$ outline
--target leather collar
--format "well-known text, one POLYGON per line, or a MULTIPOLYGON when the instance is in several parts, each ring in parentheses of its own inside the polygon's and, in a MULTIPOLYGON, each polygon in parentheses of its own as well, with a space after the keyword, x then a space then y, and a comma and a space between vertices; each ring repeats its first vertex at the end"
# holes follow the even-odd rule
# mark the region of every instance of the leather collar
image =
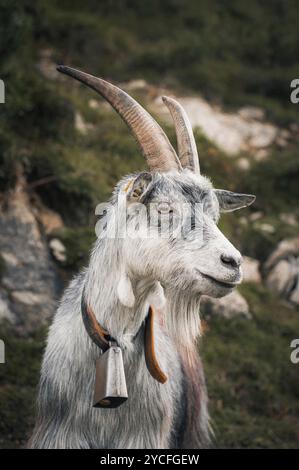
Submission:
MULTIPOLYGON (((154 330, 154 321, 155 313, 153 307, 150 305, 147 316, 144 323, 144 344, 145 360, 147 368, 152 377, 160 383, 163 384, 167 381, 167 377, 161 369, 155 353, 154 330)), ((99 324, 91 307, 84 301, 84 292, 82 296, 81 306, 82 316, 86 331, 94 343, 104 352, 108 350, 113 342, 117 344, 117 341, 99 324)))

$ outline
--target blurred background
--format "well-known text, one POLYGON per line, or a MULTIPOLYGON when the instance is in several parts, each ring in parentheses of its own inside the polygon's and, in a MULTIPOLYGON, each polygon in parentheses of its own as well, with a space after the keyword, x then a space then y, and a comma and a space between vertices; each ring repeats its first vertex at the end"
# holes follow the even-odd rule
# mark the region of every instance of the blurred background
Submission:
POLYGON ((202 171, 209 176, 217 187, 256 194, 256 203, 246 210, 223 216, 220 224, 223 231, 245 256, 244 269, 245 281, 236 294, 218 301, 205 299, 201 308, 206 332, 199 344, 206 372, 216 447, 296 448, 299 444, 299 365, 290 361, 290 342, 299 336, 299 210, 298 206, 299 148, 299 106, 290 102, 290 82, 299 76, 299 8, 296 0, 280 1, 154 0, 141 2, 136 0, 38 0, 34 1, 0 0, 0 78, 5 82, 5 104, 0 104, 0 337, 6 344, 6 364, 0 364, 0 448, 23 447, 33 426, 36 389, 48 326, 63 288, 72 276, 86 263, 95 234, 95 206, 108 198, 117 180, 128 172, 145 169, 145 163, 131 135, 119 117, 99 96, 56 71, 56 64, 70 65, 118 84, 140 101, 162 125, 175 146, 174 127, 160 100, 162 94, 174 95, 184 105, 194 128, 202 171))

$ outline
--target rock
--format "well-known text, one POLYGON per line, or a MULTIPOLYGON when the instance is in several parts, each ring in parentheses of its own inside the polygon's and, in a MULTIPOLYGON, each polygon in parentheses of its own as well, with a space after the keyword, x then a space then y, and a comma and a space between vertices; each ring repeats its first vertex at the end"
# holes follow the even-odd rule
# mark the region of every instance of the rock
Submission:
POLYGON ((266 282, 268 287, 274 291, 278 292, 279 294, 283 294, 287 289, 288 286, 292 279, 292 269, 290 263, 286 260, 280 260, 271 271, 268 276, 266 282))
POLYGON ((262 218, 264 214, 262 214, 264 213, 260 211, 256 211, 249 215, 250 222, 251 221, 253 222, 258 220, 262 218))
MULTIPOLYGON (((284 146, 288 143, 292 136, 290 131, 279 127, 269 122, 265 122, 265 111, 259 107, 249 106, 242 107, 236 112, 227 112, 219 106, 213 105, 200 96, 174 96, 183 106, 189 118, 192 128, 200 128, 207 138, 215 143, 215 145, 228 154, 238 156, 243 152, 245 152, 257 159, 263 159, 268 156, 269 150, 272 145, 277 145, 284 146)), ((172 119, 168 110, 162 101, 161 96, 165 95, 172 96, 173 94, 170 90, 160 87, 156 87, 143 80, 133 80, 119 85, 129 93, 133 92, 141 93, 147 103, 149 110, 155 114, 159 115, 161 119, 173 125, 172 119)), ((241 169, 248 170, 248 164, 241 158, 237 163, 241 169)))
POLYGON ((26 193, 22 188, 22 184, 19 184, 5 206, 0 206, 0 248, 5 266, 0 282, 1 292, 0 318, 5 318, 16 323, 19 329, 26 333, 34 330, 47 323, 51 315, 55 312, 57 299, 61 292, 62 284, 54 263, 50 255, 46 239, 44 239, 26 193))
POLYGON ((263 148, 256 150, 254 154, 254 159, 259 162, 265 160, 267 158, 268 154, 268 150, 264 148, 263 148))
POLYGON ((50 241, 49 245, 54 258, 58 261, 61 262, 65 262, 66 260, 66 249, 65 247, 59 239, 55 238, 54 238, 50 241))
POLYGON ((10 302, 7 293, 6 293, 2 290, 0 290, 0 321, 6 320, 13 324, 16 322, 16 318, 14 313, 13 312, 10 307, 10 302))
POLYGON ((123 86, 129 91, 139 90, 143 90, 147 88, 148 86, 147 82, 145 80, 141 79, 136 79, 128 82, 123 86))
POLYGON ((51 233, 64 227, 64 224, 60 215, 52 210, 43 206, 44 207, 40 207, 37 213, 38 220, 42 225, 47 235, 51 233))
POLYGON ((92 124, 88 123, 85 122, 81 114, 77 111, 75 113, 75 129, 80 133, 85 136, 88 132, 90 130, 94 129, 94 127, 92 124))
POLYGON ((266 270, 270 270, 279 260, 288 258, 291 256, 299 256, 299 237, 295 237, 290 239, 286 239, 280 242, 275 250, 270 256, 266 262, 265 264, 265 268, 266 270))
POLYGON ((248 158, 242 157, 243 158, 239 158, 236 162, 236 164, 241 170, 246 171, 250 169, 250 162, 248 158))
POLYGON ((242 267, 243 273, 243 278, 244 282, 250 282, 261 283, 260 265, 259 261, 249 257, 244 256, 243 259, 242 267))
POLYGON ((242 316, 248 319, 252 318, 250 313, 248 304, 245 298, 237 291, 233 291, 233 292, 226 296, 219 299, 212 298, 207 296, 202 296, 201 301, 201 311, 206 317, 219 316, 228 319, 230 319, 238 316, 242 316))
POLYGON ((39 304, 41 304, 47 301, 47 297, 43 294, 37 294, 33 292, 29 291, 12 291, 11 296, 12 300, 18 303, 22 304, 22 306, 31 306, 39 304))
POLYGON ((248 219, 245 217, 243 216, 239 218, 239 223, 244 226, 247 226, 248 224, 248 219))
POLYGON ((274 125, 270 124, 256 124, 254 129, 252 129, 252 132, 248 142, 249 142, 249 146, 254 148, 257 149, 268 147, 275 141, 277 134, 277 129, 274 125))
POLYGON ((101 106, 99 101, 95 99, 90 99, 88 102, 89 107, 92 109, 99 109, 101 106))
POLYGON ((1 257, 4 259, 5 263, 5 265, 9 265, 13 267, 17 267, 19 265, 19 261, 17 257, 12 253, 4 252, 2 250, 1 255, 1 257))
POLYGON ((294 214, 290 213, 281 213, 279 217, 281 221, 291 226, 296 226, 297 224, 297 220, 294 214))
POLYGON ((263 109, 256 107, 250 106, 246 106, 248 107, 244 107, 239 110, 238 114, 245 119, 250 120, 263 120, 265 116, 265 113, 263 109))
POLYGON ((263 223, 258 226, 263 232, 269 233, 271 234, 275 232, 275 227, 268 223, 263 223))
POLYGON ((283 129, 278 132, 275 143, 280 147, 282 147, 282 148, 287 146, 289 141, 291 137, 291 134, 288 130, 284 129, 283 129))
POLYGON ((265 264, 265 271, 267 272, 266 283, 269 288, 294 304, 299 306, 299 237, 295 237, 295 238, 283 240, 269 257, 265 264))
MULTIPOLYGON (((274 144, 278 136, 283 135, 286 141, 287 133, 281 134, 281 129, 274 125, 268 122, 262 122, 264 115, 263 110, 249 107, 240 109, 238 113, 228 113, 219 107, 214 106, 199 96, 195 97, 175 97, 182 105, 186 111, 193 128, 200 128, 207 138, 212 141, 221 149, 229 155, 238 155, 242 152, 247 152, 259 158, 263 158, 268 155, 269 147, 274 144)), ((160 99, 155 99, 149 105, 152 111, 160 115, 162 119, 172 124, 170 115, 160 99)), ((159 96, 162 94, 162 90, 157 90, 159 96)), ((169 95, 169 91, 165 90, 164 94, 169 95)))

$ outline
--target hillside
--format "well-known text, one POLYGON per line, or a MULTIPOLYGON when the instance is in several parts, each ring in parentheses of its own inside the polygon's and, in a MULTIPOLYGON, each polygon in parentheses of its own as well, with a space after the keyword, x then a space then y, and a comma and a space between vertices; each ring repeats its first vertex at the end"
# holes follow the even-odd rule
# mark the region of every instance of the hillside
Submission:
MULTIPOLYGON (((35 1, 0 0, 0 74, 6 85, 6 103, 0 107, 0 201, 1 208, 0 259, 0 320, 3 305, 10 310, 0 325, 0 338, 5 338, 7 346, 7 364, 0 368, 0 447, 20 447, 24 444, 34 422, 34 404, 41 358, 49 321, 61 291, 73 274, 86 264, 93 240, 96 204, 107 199, 118 179, 127 173, 145 168, 145 163, 127 129, 117 115, 95 94, 66 77, 59 76, 55 69, 57 62, 72 65, 120 84, 151 111, 176 146, 174 129, 159 100, 162 91, 181 98, 192 117, 202 172, 211 178, 216 187, 257 194, 256 204, 246 210, 223 216, 219 226, 243 254, 259 262, 261 281, 244 283, 240 291, 248 303, 251 319, 238 316, 231 319, 205 316, 206 331, 199 345, 205 366, 210 397, 216 447, 233 447, 294 448, 299 446, 299 412, 298 367, 290 362, 290 342, 299 335, 299 306, 269 287, 266 261, 281 241, 298 237, 299 117, 298 108, 289 101, 290 81, 299 74, 296 46, 299 42, 299 11, 295 1, 266 3, 238 1, 223 6, 222 2, 168 0, 164 2, 110 1, 35 1), (228 145, 228 134, 241 143, 234 152, 228 145), (254 138, 268 133, 274 136, 266 145, 254 138), (62 243, 61 258, 53 248, 53 239, 62 243), (30 291, 30 284, 36 287, 39 297, 30 291)), ((293 284, 288 295, 297 288, 293 284)), ((299 252, 291 255, 298 260, 299 252)))

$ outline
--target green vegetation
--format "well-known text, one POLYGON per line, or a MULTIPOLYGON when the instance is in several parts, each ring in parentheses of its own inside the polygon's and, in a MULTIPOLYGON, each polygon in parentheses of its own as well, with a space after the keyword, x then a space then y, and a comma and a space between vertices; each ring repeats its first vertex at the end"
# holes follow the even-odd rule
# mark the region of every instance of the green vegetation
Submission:
MULTIPOLYGON (((296 0, 266 2, 241 0, 225 2, 214 0, 173 0, 142 2, 135 0, 95 1, 59 0, 0 0, 0 78, 6 83, 6 105, 1 105, 0 124, 0 192, 4 193, 15 184, 18 166, 22 168, 28 183, 28 191, 39 195, 45 205, 58 212, 65 222, 65 228, 54 234, 66 245, 67 261, 60 265, 66 279, 86 264, 94 235, 96 204, 107 199, 118 179, 127 173, 145 168, 145 163, 126 127, 116 114, 104 106, 92 108, 87 103, 97 97, 90 91, 67 78, 46 79, 40 71, 41 58, 48 54, 52 61, 72 65, 116 82, 140 78, 187 93, 201 93, 216 104, 224 104, 227 110, 246 105, 257 105, 265 109, 267 118, 285 126, 299 122, 298 109, 289 102, 290 81, 299 75, 298 49, 299 39, 299 10, 296 0), (87 132, 79 133, 74 124, 79 112, 87 126, 87 132)), ((298 367, 290 363, 290 340, 298 336, 298 313, 261 287, 243 285, 242 292, 250 304, 253 321, 213 319, 201 344, 211 401, 211 410, 216 436, 215 445, 222 447, 299 447, 298 367)), ((298 234, 298 227, 281 223, 279 213, 291 213, 299 217, 297 180, 299 175, 298 142, 294 141, 283 151, 277 149, 263 162, 252 162, 250 173, 240 170, 236 164, 237 157, 228 157, 197 130, 195 134, 203 173, 209 175, 216 187, 257 194, 254 207, 222 217, 220 225, 224 232, 245 254, 264 261, 280 240, 298 234), (255 211, 263 211, 262 220, 253 221, 249 216, 255 211), (261 230, 261 223, 273 226, 273 233, 261 230)), ((18 447, 23 445, 33 425, 33 413, 41 356, 45 341, 45 330, 26 338, 19 336, 9 326, 1 326, 0 337, 5 339, 7 350, 7 364, 0 368, 0 447, 18 447)), ((174 129, 163 125, 175 145, 174 129)), ((6 266, 0 257, 0 278, 6 266)))
POLYGON ((0 338, 5 341, 5 346, 6 364, 0 364, 0 448, 12 448, 21 447, 25 445, 28 435, 34 424, 34 417, 36 390, 39 376, 41 355, 44 347, 45 339, 45 331, 40 331, 26 338, 19 336, 11 326, 7 325, 1 325, 0 334, 0 338))
POLYGON ((222 2, 205 0, 195 1, 172 0, 144 2, 123 0, 97 2, 93 0, 86 2, 65 0, 48 2, 40 0, 33 4, 25 1, 25 13, 30 13, 34 37, 41 46, 54 46, 57 59, 70 59, 79 66, 84 66, 102 75, 119 81, 133 76, 146 78, 160 83, 162 78, 165 82, 189 87, 201 91, 213 99, 217 98, 233 105, 245 102, 263 104, 272 115, 287 121, 295 109, 291 106, 287 107, 290 80, 298 75, 297 51, 296 46, 299 42, 297 5, 295 0, 266 2, 240 0, 227 2, 224 7, 222 2))
POLYGON ((212 421, 215 433, 217 447, 242 448, 298 448, 299 391, 298 386, 298 366, 290 362, 290 344, 293 338, 298 337, 299 320, 298 313, 285 305, 263 288, 248 284, 242 286, 241 291, 249 302, 253 320, 249 321, 239 318, 228 321, 224 319, 215 319, 209 323, 209 329, 202 341, 201 349, 207 373, 207 381, 210 399, 212 421))
MULTIPOLYGON (((51 203, 63 195, 69 212, 72 199, 88 202, 89 179, 77 173, 69 178, 74 169, 68 157, 74 152, 86 156, 88 150, 103 162, 105 155, 91 142, 82 149, 73 127, 75 100, 70 100, 70 85, 59 87, 56 81, 44 80, 36 65, 47 50, 54 62, 71 64, 96 74, 118 81, 134 78, 146 78, 153 82, 172 86, 202 93, 215 102, 222 102, 232 107, 247 104, 255 104, 265 108, 270 118, 284 124, 298 121, 298 113, 289 100, 291 79, 299 75, 296 46, 299 42, 299 11, 295 0, 266 2, 240 0, 223 3, 213 0, 188 1, 176 0, 141 2, 134 0, 97 1, 43 0, 34 1, 0 0, 1 23, 0 30, 0 62, 1 78, 6 82, 6 106, 1 108, 0 125, 0 188, 4 189, 14 182, 16 162, 22 162, 30 180, 51 174, 58 178, 51 185, 51 203)), ((127 170, 134 168, 131 157, 132 151, 126 152, 125 138, 121 138, 115 149, 124 148, 119 157, 126 155, 130 162, 127 170)), ((109 177, 117 177, 111 169, 124 170, 111 161, 109 177)), ((97 192, 102 196, 101 187, 111 183, 104 178, 97 192)), ((109 144, 108 154, 116 155, 114 145, 109 144)), ((115 136, 115 128, 110 128, 111 136, 115 136)))

